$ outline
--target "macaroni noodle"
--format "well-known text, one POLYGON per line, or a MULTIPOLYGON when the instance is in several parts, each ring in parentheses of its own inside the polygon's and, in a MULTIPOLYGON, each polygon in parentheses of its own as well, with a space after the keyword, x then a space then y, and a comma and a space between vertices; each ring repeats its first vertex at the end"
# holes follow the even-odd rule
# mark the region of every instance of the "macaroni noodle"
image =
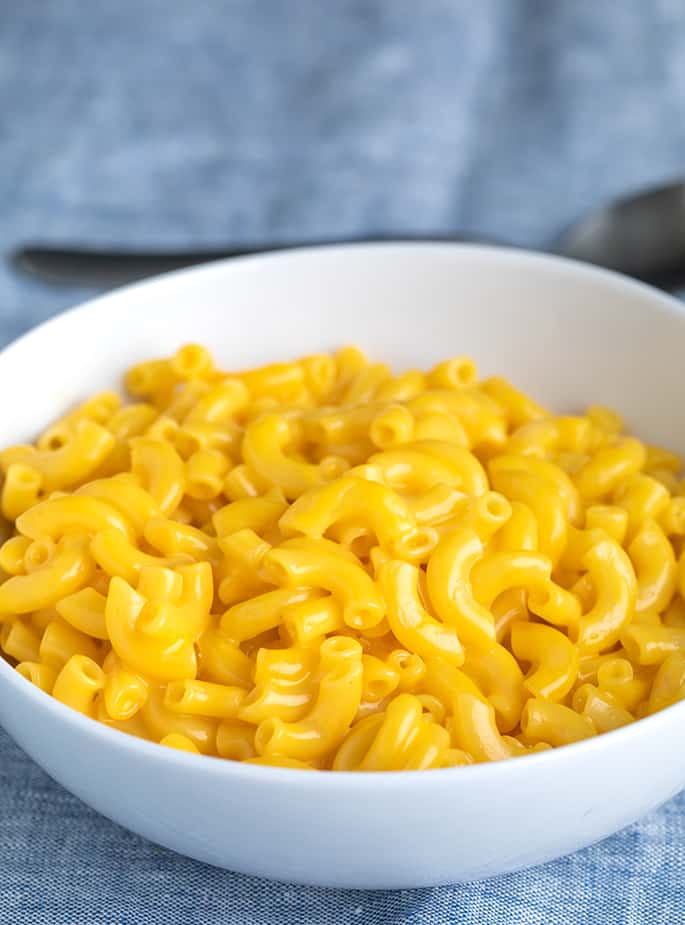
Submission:
POLYGON ((0 505, 7 527, 0 548, 0 651, 28 683, 93 720, 180 751, 253 764, 309 770, 362 771, 439 769, 513 758, 610 732, 685 699, 685 482, 677 455, 628 435, 618 414, 597 404, 575 415, 554 415, 499 376, 479 380, 476 364, 463 355, 397 375, 352 347, 243 371, 221 370, 205 347, 188 343, 173 355, 136 364, 124 377, 132 403, 103 391, 68 412, 29 443, 0 450, 0 505))

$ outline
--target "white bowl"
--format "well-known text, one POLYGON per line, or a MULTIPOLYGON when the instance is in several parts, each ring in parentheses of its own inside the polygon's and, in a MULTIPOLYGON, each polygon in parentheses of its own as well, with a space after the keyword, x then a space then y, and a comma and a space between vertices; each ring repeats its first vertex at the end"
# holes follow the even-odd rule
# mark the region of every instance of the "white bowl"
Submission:
MULTIPOLYGON (((0 445, 28 438, 77 399, 118 382, 123 368, 140 359, 170 352, 187 339, 211 344, 220 360, 232 367, 285 358, 353 342, 400 366, 425 365, 456 352, 472 354, 486 373, 500 372, 557 410, 573 411, 598 401, 618 408, 641 437, 685 452, 685 424, 681 408, 685 387, 685 313, 679 303, 645 286, 584 265, 523 252, 468 246, 392 244, 311 249, 209 265, 117 291, 42 325, 0 354, 0 394, 4 395, 0 445)), ((171 849, 231 870, 309 884, 377 888, 422 886, 494 876, 566 854, 611 834, 676 794, 685 784, 685 702, 648 719, 581 744, 502 763, 417 773, 315 773, 245 765, 181 753, 114 732, 68 709, 33 687, 0 660, 0 721, 23 749, 60 783, 107 817, 171 849)))

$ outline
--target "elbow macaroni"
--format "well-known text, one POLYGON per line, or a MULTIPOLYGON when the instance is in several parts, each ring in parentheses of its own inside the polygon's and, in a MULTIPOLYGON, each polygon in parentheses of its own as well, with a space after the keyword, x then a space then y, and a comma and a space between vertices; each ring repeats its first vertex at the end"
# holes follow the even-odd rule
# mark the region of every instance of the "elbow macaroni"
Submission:
POLYGON ((69 412, 29 444, 0 450, 0 507, 11 528, 0 548, 0 652, 28 682, 89 718, 174 749, 251 763, 312 770, 359 771, 438 769, 515 757, 606 733, 685 699, 685 485, 678 456, 625 434, 620 416, 598 405, 581 416, 554 416, 499 376, 479 381, 474 361, 462 356, 396 376, 352 347, 242 372, 222 372, 205 348, 189 343, 168 358, 139 363, 124 378, 133 404, 104 391, 69 412))

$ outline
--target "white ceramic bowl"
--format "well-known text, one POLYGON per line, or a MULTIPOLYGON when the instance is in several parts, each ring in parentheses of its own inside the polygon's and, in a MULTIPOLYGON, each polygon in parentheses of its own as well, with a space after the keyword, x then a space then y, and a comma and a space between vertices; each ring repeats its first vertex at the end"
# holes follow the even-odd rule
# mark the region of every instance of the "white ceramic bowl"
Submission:
MULTIPOLYGON (((123 368, 138 360, 172 351, 187 339, 211 344, 220 360, 233 368, 357 342, 375 356, 402 366, 425 365, 455 353, 473 354, 485 373, 501 372, 554 408, 571 412, 597 401, 619 408, 640 436, 684 452, 685 312, 679 303, 644 286, 580 264, 522 252, 467 246, 398 244, 313 249, 208 265, 115 292, 43 324, 0 354, 0 446, 28 438, 80 397, 117 383, 123 368)), ((570 747, 502 763, 418 773, 316 773, 251 766, 179 753, 114 732, 69 710, 29 684, 0 660, 0 721, 25 751, 59 782, 101 813, 154 841, 195 858, 241 872, 312 884, 371 888, 421 886, 493 876, 561 856, 611 834, 676 794, 685 784, 685 702, 621 730, 570 747)))

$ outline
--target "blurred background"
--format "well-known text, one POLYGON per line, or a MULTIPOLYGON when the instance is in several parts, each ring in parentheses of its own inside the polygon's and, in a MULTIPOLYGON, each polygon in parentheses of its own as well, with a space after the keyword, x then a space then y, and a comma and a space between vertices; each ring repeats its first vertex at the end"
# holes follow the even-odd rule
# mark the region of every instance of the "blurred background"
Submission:
MULTIPOLYGON (((612 4, 558 0, 359 0, 252 3, 247 0, 119 0, 115 3, 26 0, 0 6, 0 253, 27 242, 158 248, 342 237, 367 233, 462 232, 499 237, 529 246, 541 246, 582 211, 615 196, 685 173, 685 10, 680 0, 627 0, 612 4)), ((0 340, 6 342, 33 324, 91 293, 24 280, 4 265, 0 268, 0 340)))
MULTIPOLYGON (((20 277, 4 257, 26 242, 149 249, 178 248, 398 233, 487 235, 532 247, 541 246, 586 209, 619 195, 685 175, 685 6, 681 0, 477 0, 292 0, 255 3, 248 0, 57 0, 0 0, 0 346, 38 322, 93 293, 20 277)), ((327 893, 261 885, 183 860, 116 828, 56 786, 0 732, 0 817, 4 826, 0 862, 7 888, 0 892, 0 921, 45 922, 41 909, 62 910, 61 922, 169 922, 165 903, 184 921, 262 921, 276 908, 309 924, 326 921, 327 893), (96 883, 101 907, 88 902, 82 885, 96 883), (237 902, 251 913, 223 919, 237 902)), ((622 921, 676 922, 683 903, 665 898, 664 917, 654 917, 649 897, 657 871, 669 883, 682 875, 685 804, 683 797, 607 842, 546 868, 480 885, 396 894, 351 894, 339 901, 339 921, 373 921, 392 905, 398 921, 438 921, 428 916, 463 913, 464 921, 508 922, 511 896, 542 911, 528 921, 556 922, 559 895, 576 904, 564 921, 588 921, 619 903, 622 921), (625 889, 610 897, 603 886, 610 872, 626 873, 625 889)))

